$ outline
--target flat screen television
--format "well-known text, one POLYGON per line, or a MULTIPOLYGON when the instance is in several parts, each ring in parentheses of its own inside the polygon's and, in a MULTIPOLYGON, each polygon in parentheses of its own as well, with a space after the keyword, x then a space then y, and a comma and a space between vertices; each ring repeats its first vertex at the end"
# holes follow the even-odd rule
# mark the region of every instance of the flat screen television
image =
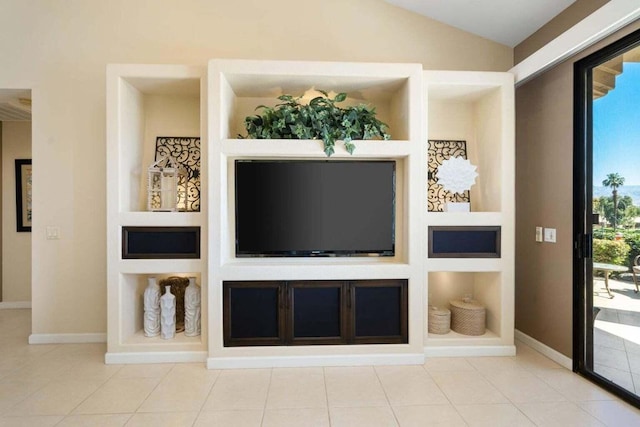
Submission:
POLYGON ((279 160, 235 160, 235 229, 236 257, 260 257, 361 256, 393 256, 395 252, 395 161, 279 160))

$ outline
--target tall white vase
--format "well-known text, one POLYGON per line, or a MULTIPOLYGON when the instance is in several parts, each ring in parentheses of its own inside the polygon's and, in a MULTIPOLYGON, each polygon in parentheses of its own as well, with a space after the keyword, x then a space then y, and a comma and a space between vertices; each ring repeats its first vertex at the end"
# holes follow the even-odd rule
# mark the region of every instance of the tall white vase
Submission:
POLYGON ((148 285, 144 292, 144 318, 143 323, 144 335, 147 337, 153 337, 160 334, 160 288, 156 281, 156 277, 148 277, 148 285))
POLYGON ((201 289, 195 282, 195 277, 189 277, 189 284, 185 291, 185 336, 197 336, 201 334, 201 289))
POLYGON ((171 339, 175 337, 176 329, 176 307, 175 296, 171 293, 170 286, 165 286, 166 293, 160 298, 161 314, 161 335, 163 339, 171 339))

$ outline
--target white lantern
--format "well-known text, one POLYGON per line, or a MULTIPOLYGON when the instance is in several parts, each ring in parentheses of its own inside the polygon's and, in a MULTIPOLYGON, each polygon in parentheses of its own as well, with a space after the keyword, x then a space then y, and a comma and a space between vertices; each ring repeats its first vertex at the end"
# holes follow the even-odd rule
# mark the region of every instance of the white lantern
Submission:
POLYGON ((177 185, 179 181, 186 182, 186 179, 180 179, 181 174, 186 177, 186 171, 178 165, 176 161, 170 156, 164 156, 152 164, 148 169, 148 181, 147 185, 148 197, 148 211, 158 211, 173 212, 178 211, 178 200, 186 200, 186 187, 177 185))

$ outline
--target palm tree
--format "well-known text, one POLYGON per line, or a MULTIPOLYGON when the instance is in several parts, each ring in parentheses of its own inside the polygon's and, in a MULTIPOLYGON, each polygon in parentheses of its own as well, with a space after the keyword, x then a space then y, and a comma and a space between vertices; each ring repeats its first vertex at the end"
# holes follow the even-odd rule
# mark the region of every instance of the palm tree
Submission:
POLYGON ((613 221, 613 227, 614 231, 616 230, 617 220, 617 207, 618 203, 617 194, 617 189, 624 184, 625 178, 621 176, 617 173, 610 173, 602 183, 603 186, 612 188, 612 193, 614 210, 613 221))

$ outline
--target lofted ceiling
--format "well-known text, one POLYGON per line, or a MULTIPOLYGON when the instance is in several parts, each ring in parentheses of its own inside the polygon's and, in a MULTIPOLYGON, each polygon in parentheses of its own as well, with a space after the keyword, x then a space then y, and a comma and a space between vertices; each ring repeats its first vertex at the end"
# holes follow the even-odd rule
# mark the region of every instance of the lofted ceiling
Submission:
POLYGON ((0 121, 31 121, 31 91, 22 89, 0 89, 0 121))
POLYGON ((577 0, 384 0, 389 3, 409 10, 466 31, 511 47, 516 46, 577 0))

